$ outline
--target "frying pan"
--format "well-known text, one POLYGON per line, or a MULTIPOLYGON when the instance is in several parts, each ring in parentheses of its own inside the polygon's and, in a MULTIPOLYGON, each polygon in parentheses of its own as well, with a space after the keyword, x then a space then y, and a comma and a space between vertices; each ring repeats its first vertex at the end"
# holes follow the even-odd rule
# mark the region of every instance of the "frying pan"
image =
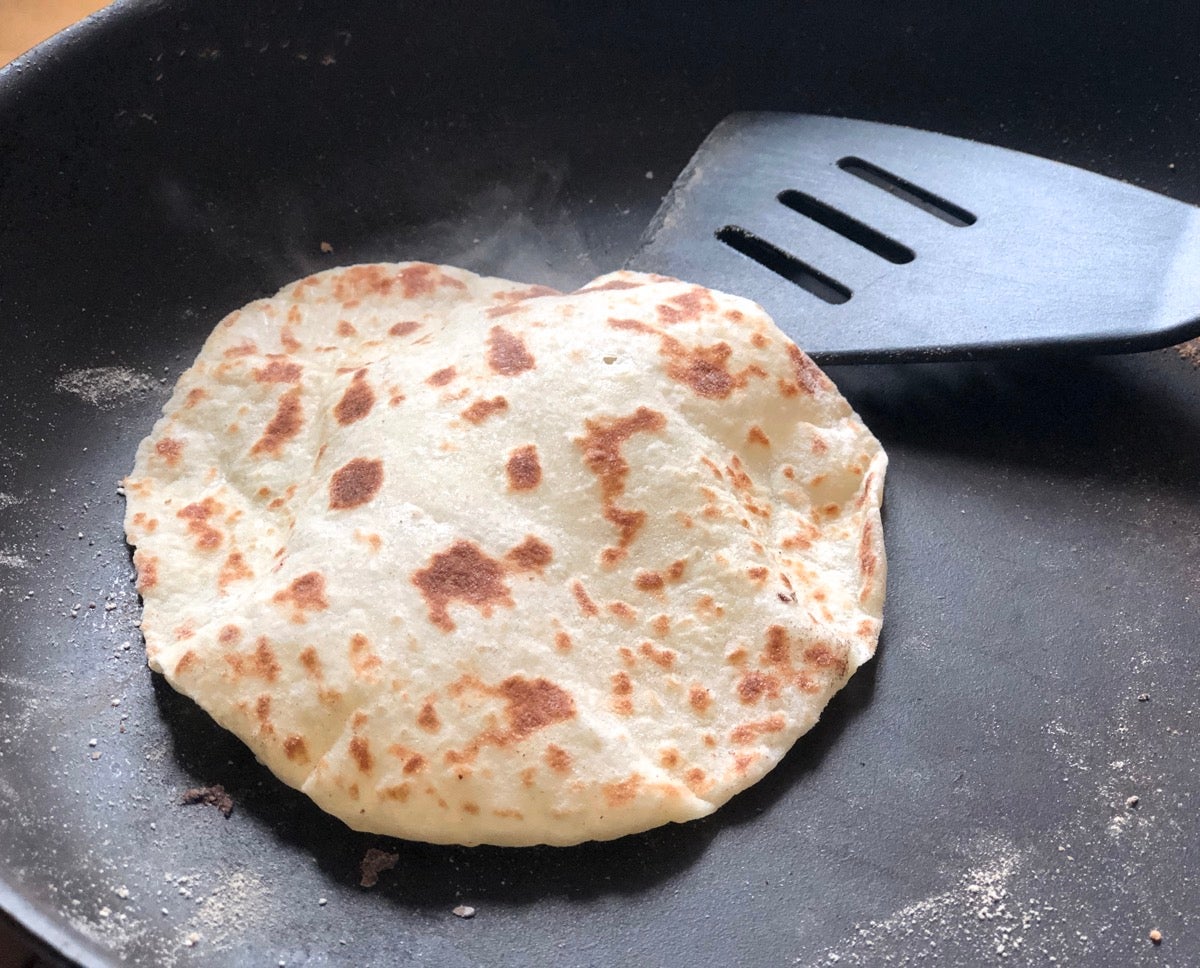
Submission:
POLYGON ((892 456, 885 518, 892 577, 882 647, 775 772, 707 820, 573 849, 445 849, 352 833, 273 779, 239 744, 145 669, 117 484, 173 383, 220 315, 294 278, 337 263, 424 258, 534 282, 569 287, 624 262, 673 177, 717 120, 735 110, 807 111, 912 125, 1031 151, 1200 203, 1200 27, 1194 5, 1141 2, 1062 4, 631 3, 150 0, 120 3, 0 72, 0 906, 50 953, 84 965, 450 965, 933 964, 1192 965, 1200 953, 1197 728, 1200 372, 1175 350, 1108 358, 836 368, 830 372, 892 456), (358 886, 358 861, 369 846, 398 853, 398 865, 369 890, 358 886), (218 782, 233 795, 234 815, 179 803, 185 788, 218 782), (478 909, 470 921, 450 913, 460 902, 478 909))

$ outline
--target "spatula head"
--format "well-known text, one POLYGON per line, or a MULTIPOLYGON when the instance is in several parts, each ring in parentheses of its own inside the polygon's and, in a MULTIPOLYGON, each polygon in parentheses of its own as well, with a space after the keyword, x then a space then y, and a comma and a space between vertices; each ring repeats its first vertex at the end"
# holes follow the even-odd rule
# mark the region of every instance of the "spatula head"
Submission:
POLYGON ((1052 347, 1095 352, 1131 351, 1169 345, 1200 333, 1200 209, 1094 173, 1011 150, 913 129, 857 120, 774 113, 741 113, 728 117, 709 135, 669 193, 627 267, 675 276, 754 299, 811 355, 825 362, 872 362, 970 358, 1052 347))

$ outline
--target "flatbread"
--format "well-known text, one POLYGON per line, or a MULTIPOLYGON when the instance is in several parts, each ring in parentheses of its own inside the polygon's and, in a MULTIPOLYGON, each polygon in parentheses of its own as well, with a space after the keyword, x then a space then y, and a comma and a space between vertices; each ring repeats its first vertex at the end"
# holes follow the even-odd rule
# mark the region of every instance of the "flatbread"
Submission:
POLYGON ((124 483, 149 665, 243 740, 274 773, 354 828, 437 843, 574 844, 704 816, 771 770, 877 644, 886 568, 880 517, 886 455, 830 381, 749 301, 662 277, 618 271, 568 295, 423 263, 351 266, 308 277, 223 319, 177 386, 124 483))

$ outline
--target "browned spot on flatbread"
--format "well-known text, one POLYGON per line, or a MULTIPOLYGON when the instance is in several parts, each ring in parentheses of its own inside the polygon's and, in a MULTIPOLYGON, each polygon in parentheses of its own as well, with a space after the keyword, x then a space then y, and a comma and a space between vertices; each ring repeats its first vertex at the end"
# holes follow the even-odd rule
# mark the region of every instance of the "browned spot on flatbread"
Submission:
POLYGON ((170 467, 177 467, 183 454, 183 442, 173 437, 163 437, 155 443, 155 453, 170 467))
POLYGON ((440 730, 441 723, 437 713, 431 702, 425 702, 422 706, 417 717, 417 725, 427 732, 434 733, 440 730))
POLYGON ((335 472, 330 479, 329 490, 329 509, 334 510, 346 510, 359 507, 371 501, 380 491, 384 478, 383 463, 381 459, 354 458, 335 472))
POLYGON ((530 444, 513 449, 509 454, 506 466, 506 472, 510 489, 516 491, 529 491, 537 488, 542 479, 542 470, 536 445, 530 444))
POLYGON ((669 616, 665 614, 660 614, 651 619, 651 627, 654 632, 660 639, 666 637, 670 632, 671 628, 671 624, 669 616))
POLYGON ((828 645, 819 643, 804 649, 803 656, 806 662, 823 670, 831 670, 839 678, 844 678, 848 670, 848 660, 845 654, 831 649, 828 645))
POLYGON ((774 676, 755 671, 748 671, 741 676, 736 686, 739 699, 743 703, 751 705, 756 704, 764 695, 771 699, 777 699, 780 694, 780 680, 774 676))
POLYGON ((747 577, 753 582, 760 585, 766 582, 769 572, 767 568, 762 566, 753 566, 747 570, 747 577))
POLYGON ((372 651, 370 643, 366 636, 360 633, 356 633, 351 636, 349 647, 349 656, 352 668, 356 677, 374 681, 376 674, 382 665, 381 659, 372 651))
POLYGON ((198 656, 193 649, 187 649, 180 657, 175 666, 175 675, 183 675, 189 668, 199 665, 200 661, 198 656))
POLYGON ((475 607, 485 618, 489 618, 495 606, 512 607, 514 603, 504 579, 505 569, 500 562, 484 553, 476 543, 458 539, 445 551, 434 554, 427 567, 414 573, 411 580, 426 601, 430 622, 445 632, 450 633, 457 627, 449 615, 448 605, 458 602, 475 607))
POLYGON ((770 441, 768 437, 761 427, 757 425, 752 425, 749 429, 747 435, 747 442, 750 444, 757 444, 769 448, 770 446, 770 441))
POLYGON ((656 648, 652 642, 645 641, 640 644, 638 651, 641 655, 664 670, 669 670, 673 668, 678 654, 673 650, 656 648))
POLYGON ((461 290, 466 288, 462 282, 448 275, 436 266, 426 263, 415 263, 397 271, 378 265, 366 265, 352 266, 339 272, 334 283, 334 298, 345 304, 353 304, 362 298, 373 295, 388 296, 397 286, 405 299, 433 293, 437 288, 443 286, 461 290))
POLYGON ((572 759, 569 753, 561 747, 554 744, 549 744, 545 751, 544 758, 549 768, 554 771, 560 773, 568 773, 571 767, 572 759))
POLYGON ((292 622, 303 623, 307 620, 305 613, 326 610, 330 606, 326 597, 326 581, 324 575, 317 571, 311 571, 294 579, 288 587, 277 592, 272 599, 275 604, 286 607, 290 605, 292 610, 292 622))
POLYGON ((298 657, 304 669, 307 676, 317 681, 321 681, 323 677, 323 673, 317 650, 312 646, 308 646, 299 652, 298 657))
POLYGON ((689 688, 689 703, 697 712, 705 712, 711 704, 712 698, 710 691, 702 685, 694 684, 689 688))
POLYGON ((599 609, 593 600, 587 592, 581 581, 575 580, 572 584, 571 589, 576 601, 584 615, 588 617, 594 617, 599 615, 599 609))
POLYGON ((645 283, 621 280, 612 280, 598 285, 592 285, 576 290, 576 294, 580 294, 605 291, 617 291, 637 288, 645 283))
POLYGON ((500 326, 492 326, 488 340, 487 363, 495 373, 506 376, 515 376, 521 373, 535 368, 536 362, 522 339, 500 326))
POLYGON ((858 551, 858 561, 861 573, 868 579, 873 577, 879 565, 879 560, 875 550, 875 543, 873 537, 873 521, 868 519, 863 528, 860 539, 858 551))
POLYGON ((619 529, 617 546, 604 549, 601 555, 602 562, 610 567, 622 559, 646 520, 645 512, 620 509, 615 502, 623 494, 630 467, 622 452, 622 445, 636 433, 657 433, 666 427, 666 419, 663 414, 643 406, 629 416, 592 419, 585 420, 585 435, 575 441, 583 453, 586 466, 599 479, 605 518, 619 529))
POLYGON ((302 345, 296 338, 290 327, 285 325, 280 332, 280 344, 287 353, 293 353, 302 348, 302 345))
POLYGON ((282 669, 274 652, 265 636, 259 636, 254 651, 248 654, 242 653, 228 652, 222 655, 223 660, 227 663, 234 678, 250 677, 263 679, 271 683, 276 681, 282 669))
POLYGON ((566 631, 558 630, 555 635, 555 647, 561 652, 567 652, 571 650, 573 644, 570 636, 566 631))
POLYGON ((613 329, 651 334, 655 334, 660 332, 657 328, 636 319, 608 317, 607 321, 607 325, 613 329))
POLYGON ((678 750, 673 748, 667 748, 660 751, 660 764, 667 769, 675 769, 681 764, 681 756, 678 750))
POLYGON ((440 387, 445 386, 455 379, 457 373, 454 365, 437 370, 427 378, 425 382, 432 387, 440 387))
POLYGON ((364 368, 357 371, 333 411, 335 419, 339 425, 345 426, 362 419, 369 414, 376 401, 376 394, 366 378, 367 370, 364 368))
POLYGON ((233 645, 238 643, 242 637, 242 631, 236 624, 226 624, 220 630, 218 636, 218 642, 223 645, 233 645))
POLYGON ((250 579, 254 577, 254 572, 248 565, 243 555, 237 551, 232 551, 226 558, 218 574, 218 588, 223 591, 230 584, 237 581, 250 579))
POLYGON ((256 455, 264 453, 273 456, 278 456, 286 442, 298 435, 303 426, 304 420, 300 401, 301 387, 293 387, 280 397, 276 411, 260 438, 252 447, 250 453, 256 455))
POLYGON ((196 407, 202 401, 208 397, 208 392, 203 388, 197 387, 190 390, 186 396, 185 407, 190 409, 196 407))
POLYGON ((550 546, 536 537, 528 534, 522 543, 509 550, 505 555, 505 561, 514 569, 520 571, 531 571, 542 572, 551 561, 553 557, 553 552, 550 546))
POLYGON ((292 734, 286 737, 283 742, 284 752, 288 759, 301 764, 308 762, 309 758, 306 744, 302 736, 292 734))
POLYGON ((421 324, 415 321, 402 321, 394 324, 388 330, 389 335, 397 337, 404 337, 410 335, 420 328, 421 324))
POLYGON ((303 370, 302 365, 280 358, 269 358, 269 362, 264 367, 253 370, 253 376, 256 381, 262 383, 294 383, 300 380, 303 370))
POLYGON ((210 519, 221 513, 224 509, 211 495, 202 501, 189 504, 177 512, 177 517, 185 521, 188 532, 192 535, 196 548, 205 551, 213 551, 223 543, 223 533, 209 523, 210 519))
POLYGON ((380 789, 379 794, 381 798, 403 803, 407 801, 411 793, 411 786, 407 783, 401 783, 388 786, 380 789))
POLYGON ((730 733, 730 740, 737 745, 745 745, 753 742, 765 735, 781 731, 786 728, 786 719, 782 713, 776 713, 762 720, 749 722, 736 726, 730 733))
POLYGON ((576 716, 574 700, 568 692, 553 682, 543 677, 532 679, 514 674, 495 686, 490 686, 474 677, 465 676, 452 685, 449 691, 452 696, 459 696, 469 690, 504 700, 504 713, 507 729, 501 730, 491 726, 471 740, 463 750, 449 750, 444 757, 448 765, 461 765, 473 761, 482 747, 491 745, 503 748, 522 742, 536 732, 576 716))
POLYGON ((136 589, 141 595, 155 587, 158 581, 158 558, 139 549, 134 553, 134 563, 137 570, 137 578, 136 589))
POLYGON ((362 737, 354 736, 349 743, 349 752, 361 773, 368 774, 372 771, 374 762, 368 741, 362 737))
POLYGON ((252 341, 247 339, 237 345, 224 350, 223 357, 231 359, 241 358, 257 354, 259 351, 257 344, 252 341))
POLYGON ((728 398, 735 388, 744 387, 748 381, 744 372, 735 378, 728 370, 728 362, 732 354, 732 348, 724 341, 705 347, 688 347, 671 337, 664 335, 661 339, 660 353, 666 359, 666 372, 670 378, 686 385, 699 396, 718 400, 728 398))
POLYGON ((672 297, 656 307, 659 318, 664 324, 671 325, 684 322, 698 320, 706 313, 714 313, 717 308, 716 302, 709 290, 696 286, 672 297))
POLYGON ((480 424, 495 414, 508 410, 508 403, 505 397, 497 396, 489 400, 481 399, 477 400, 463 411, 461 416, 469 422, 475 424, 480 424))
POLYGON ((261 725, 264 727, 269 726, 271 705, 271 696, 266 693, 262 693, 256 698, 255 709, 255 715, 261 725))
POLYGON ((605 798, 607 804, 611 807, 617 807, 625 805, 634 800, 643 783, 642 777, 638 774, 634 773, 624 780, 607 783, 601 786, 601 791, 605 798))
POLYGON ((349 320, 344 319, 340 319, 336 326, 336 335, 343 337, 352 337, 358 334, 357 330, 349 320))
POLYGON ((792 370, 794 381, 780 380, 780 388, 783 395, 789 397, 801 394, 814 395, 819 392, 831 389, 832 385, 828 379, 810 358, 793 343, 788 342, 787 350, 792 370))
POLYGON ((655 571, 639 571, 634 578, 634 585, 640 591, 651 593, 661 593, 665 586, 665 580, 661 574, 655 571))
POLYGON ((634 607, 623 601, 618 600, 608 603, 607 608, 610 613, 625 622, 631 622, 637 619, 638 613, 634 607))

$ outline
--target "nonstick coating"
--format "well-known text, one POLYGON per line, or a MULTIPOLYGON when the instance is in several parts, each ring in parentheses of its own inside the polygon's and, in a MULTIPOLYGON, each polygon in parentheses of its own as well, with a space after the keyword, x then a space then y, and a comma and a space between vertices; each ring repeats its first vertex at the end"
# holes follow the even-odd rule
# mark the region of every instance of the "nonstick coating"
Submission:
POLYGON ((273 779, 242 746, 145 668, 118 484, 174 381, 222 314, 312 270, 354 261, 424 259, 568 287, 622 264, 674 176, 711 127, 730 110, 800 110, 908 124, 1033 151, 1200 203, 1200 81, 1195 4, 969 4, 816 2, 738 4, 175 2, 120 3, 0 74, 0 904, 59 951, 87 965, 728 965, 841 964, 1188 966, 1200 953, 1197 715, 1200 627, 1200 372, 1175 350, 1125 357, 838 369, 831 373, 892 455, 885 517, 891 576, 883 646, 776 772, 707 820, 577 849, 446 849, 355 834, 273 779), (358 887, 358 861, 369 846, 397 852, 398 864, 371 890, 358 887), (234 815, 179 803, 184 789, 219 782, 233 795, 234 815), (460 902, 478 909, 471 921, 450 913, 460 902))

